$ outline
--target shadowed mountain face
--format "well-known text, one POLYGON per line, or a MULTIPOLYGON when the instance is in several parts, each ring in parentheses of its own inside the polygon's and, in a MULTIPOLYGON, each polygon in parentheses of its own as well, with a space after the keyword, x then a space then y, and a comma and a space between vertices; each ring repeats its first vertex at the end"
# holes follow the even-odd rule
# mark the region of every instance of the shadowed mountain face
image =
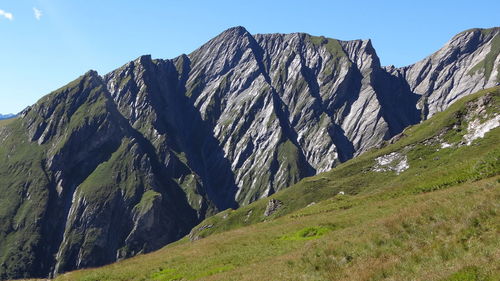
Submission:
POLYGON ((78 268, 101 265, 142 252, 152 251, 183 236, 202 219, 220 210, 237 207, 267 196, 304 178, 326 170, 367 150, 448 106, 457 98, 499 83, 499 29, 472 30, 459 34, 437 53, 412 66, 402 68, 382 67, 369 40, 341 41, 299 33, 252 35, 240 26, 227 30, 192 53, 170 60, 154 60, 149 56, 143 56, 102 77, 93 71, 45 97, 8 124, 0 124, 0 192, 0 278, 45 276, 78 268))

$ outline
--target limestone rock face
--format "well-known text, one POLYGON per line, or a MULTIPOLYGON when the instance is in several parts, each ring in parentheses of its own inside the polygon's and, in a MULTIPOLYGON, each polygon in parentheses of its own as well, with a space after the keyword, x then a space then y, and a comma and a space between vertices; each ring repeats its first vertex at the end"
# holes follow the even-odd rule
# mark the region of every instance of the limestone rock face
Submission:
MULTIPOLYGON (((103 76, 91 71, 64 87, 53 92, 22 112, 7 125, 0 124, 0 223, 0 279, 27 277, 44 277, 79 268, 101 265, 159 248, 184 236, 204 218, 222 210, 248 204, 289 186, 304 178, 327 170, 401 133, 403 129, 444 109, 459 97, 500 83, 499 58, 500 43, 499 28, 470 30, 457 35, 438 52, 413 65, 401 68, 382 67, 370 40, 343 41, 300 33, 286 34, 251 34, 241 26, 225 31, 190 54, 171 59, 153 59, 149 56, 143 56, 103 76)), ((280 202, 270 201, 268 216, 280 206, 280 202)))
POLYGON ((252 35, 241 26, 227 30, 190 54, 170 60, 152 60, 150 56, 145 56, 105 76, 107 86, 121 113, 159 149, 171 135, 169 144, 184 154, 193 175, 219 209, 247 204, 259 198, 267 196, 308 176, 324 171, 373 147, 401 132, 406 127, 443 109, 458 97, 498 83, 498 63, 489 63, 498 61, 498 28, 467 31, 456 36, 444 47, 435 54, 414 65, 402 68, 382 67, 370 40, 342 41, 300 33, 288 34, 262 34, 252 35))
POLYGON ((401 74, 408 82, 412 92, 422 96, 419 107, 424 109, 426 118, 445 109, 454 101, 464 96, 482 89, 500 85, 500 27, 488 29, 472 29, 461 33, 455 36, 438 51, 430 56, 413 65, 397 69, 393 68, 387 68, 389 72, 401 74))

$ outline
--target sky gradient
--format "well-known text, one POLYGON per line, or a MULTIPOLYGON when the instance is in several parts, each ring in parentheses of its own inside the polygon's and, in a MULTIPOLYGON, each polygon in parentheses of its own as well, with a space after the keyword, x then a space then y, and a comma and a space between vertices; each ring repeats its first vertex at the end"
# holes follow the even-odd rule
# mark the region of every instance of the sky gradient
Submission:
POLYGON ((15 113, 34 103, 41 97, 73 80, 90 69, 95 69, 102 75, 144 54, 150 54, 155 58, 172 58, 184 53, 189 53, 229 27, 242 25, 251 33, 280 33, 303 32, 344 40, 357 39, 371 39, 383 65, 405 66, 420 60, 438 49, 455 34, 473 27, 487 27, 500 26, 500 1, 471 0, 445 1, 377 1, 269 0, 238 1, 234 0, 152 0, 144 1, 112 0, 88 0, 84 1, 66 0, 0 0, 0 33, 3 38, 0 47, 0 113, 15 113))

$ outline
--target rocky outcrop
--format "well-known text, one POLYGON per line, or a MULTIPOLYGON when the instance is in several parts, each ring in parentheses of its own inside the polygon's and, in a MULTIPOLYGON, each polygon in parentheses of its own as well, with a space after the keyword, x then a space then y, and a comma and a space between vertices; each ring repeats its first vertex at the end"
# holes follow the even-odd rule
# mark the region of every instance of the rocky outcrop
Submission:
POLYGON ((394 171, 397 175, 409 168, 408 160, 406 155, 395 152, 375 158, 376 164, 373 168, 373 171, 380 172, 394 171))
MULTIPOLYGON (((93 71, 43 98, 0 129, 0 193, 0 278, 41 277, 83 267, 96 266, 156 249, 187 234, 201 220, 218 211, 247 204, 293 184, 303 178, 327 170, 401 133, 403 129, 449 106, 455 99, 481 88, 499 84, 499 29, 472 30, 459 34, 437 53, 414 65, 402 68, 382 67, 370 40, 342 41, 300 33, 286 34, 251 34, 240 26, 224 32, 190 54, 167 60, 143 56, 101 77, 93 71)), ((270 201, 268 216, 281 207, 281 202, 270 201)), ((388 165, 391 159, 380 159, 381 170, 388 165)))
POLYGON ((494 114, 495 110, 499 111, 498 107, 490 109, 492 102, 495 98, 492 94, 488 94, 483 96, 476 101, 472 101, 467 104, 467 112, 465 116, 465 119, 467 123, 467 133, 463 136, 463 140, 460 144, 470 145, 477 139, 483 138, 485 134, 494 129, 500 126, 500 115, 494 114))
POLYGON ((283 203, 282 201, 275 199, 270 199, 267 204, 266 209, 263 215, 266 217, 273 215, 278 209, 282 207, 283 203))

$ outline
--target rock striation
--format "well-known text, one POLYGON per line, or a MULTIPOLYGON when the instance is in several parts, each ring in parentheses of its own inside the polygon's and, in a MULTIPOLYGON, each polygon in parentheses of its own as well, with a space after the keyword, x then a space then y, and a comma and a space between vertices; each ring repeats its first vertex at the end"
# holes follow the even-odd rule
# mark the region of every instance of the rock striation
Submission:
POLYGON ((455 36, 439 50, 430 56, 410 66, 396 69, 392 67, 386 68, 391 74, 404 77, 410 87, 411 91, 421 96, 418 106, 423 112, 425 119, 445 109, 456 100, 464 96, 486 88, 497 86, 500 82, 500 27, 486 29, 470 29, 455 36))
MULTIPOLYGON (((306 177, 325 171, 374 147, 402 132, 404 128, 443 110, 458 98, 481 89, 499 84, 500 28, 474 29, 458 34, 438 52, 410 67, 382 67, 370 40, 343 41, 301 33, 285 34, 251 34, 240 26, 225 31, 190 54, 164 60, 143 56, 103 76, 91 71, 24 110, 9 124, 0 126, 0 193, 0 279, 27 277, 45 277, 74 269, 96 266, 157 249, 184 236, 204 218, 226 208, 236 208, 272 194, 306 177)), ((269 214, 280 206, 279 202, 273 202, 269 214)))

